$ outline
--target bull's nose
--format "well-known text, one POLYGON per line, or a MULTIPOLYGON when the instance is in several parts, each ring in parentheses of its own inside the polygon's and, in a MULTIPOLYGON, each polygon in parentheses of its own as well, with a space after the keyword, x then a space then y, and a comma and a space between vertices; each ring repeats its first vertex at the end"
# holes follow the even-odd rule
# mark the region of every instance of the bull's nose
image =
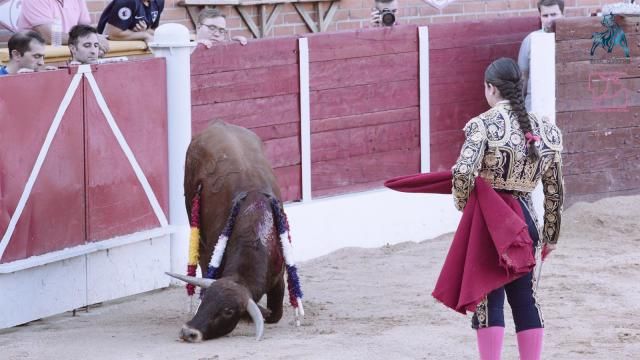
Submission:
POLYGON ((189 327, 185 325, 181 328, 180 334, 180 338, 185 341, 190 342, 198 342, 202 341, 202 333, 198 330, 189 327))

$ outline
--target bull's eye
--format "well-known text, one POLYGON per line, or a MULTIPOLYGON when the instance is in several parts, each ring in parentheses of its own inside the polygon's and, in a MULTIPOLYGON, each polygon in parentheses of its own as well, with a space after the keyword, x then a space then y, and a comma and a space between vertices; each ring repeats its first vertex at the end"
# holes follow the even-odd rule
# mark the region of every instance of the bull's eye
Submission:
POLYGON ((229 318, 233 316, 234 314, 234 310, 231 308, 225 308, 223 311, 223 316, 229 318))

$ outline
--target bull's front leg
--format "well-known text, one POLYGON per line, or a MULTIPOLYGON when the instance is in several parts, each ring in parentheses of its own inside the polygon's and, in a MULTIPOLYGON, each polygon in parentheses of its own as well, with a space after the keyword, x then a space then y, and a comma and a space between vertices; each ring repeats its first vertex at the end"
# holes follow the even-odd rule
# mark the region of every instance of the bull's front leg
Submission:
POLYGON ((285 276, 281 276, 275 285, 272 289, 267 292, 267 307, 270 312, 269 316, 264 318, 266 323, 277 323, 281 319, 283 312, 283 302, 285 290, 284 277, 285 276))

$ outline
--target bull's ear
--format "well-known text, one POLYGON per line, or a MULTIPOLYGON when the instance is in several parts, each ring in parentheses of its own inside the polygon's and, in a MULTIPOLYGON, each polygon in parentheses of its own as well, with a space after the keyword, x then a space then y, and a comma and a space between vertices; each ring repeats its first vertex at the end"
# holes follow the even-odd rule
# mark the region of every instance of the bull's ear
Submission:
POLYGON ((165 274, 174 278, 181 280, 190 284, 204 288, 207 288, 212 285, 215 281, 215 279, 200 278, 189 276, 187 276, 175 273, 169 272, 165 272, 165 274))

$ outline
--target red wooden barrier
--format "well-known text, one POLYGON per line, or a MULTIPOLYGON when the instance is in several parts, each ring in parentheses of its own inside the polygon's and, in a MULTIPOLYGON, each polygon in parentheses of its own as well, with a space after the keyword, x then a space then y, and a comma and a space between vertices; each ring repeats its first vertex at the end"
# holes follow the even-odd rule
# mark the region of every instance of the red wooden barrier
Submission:
POLYGON ((431 171, 439 171, 450 169, 457 157, 464 138, 462 129, 468 120, 489 109, 484 96, 483 80, 486 67, 494 60, 501 57, 510 57, 517 60, 520 44, 526 35, 537 28, 539 23, 537 18, 512 18, 499 21, 490 21, 429 25, 430 71, 431 163, 431 171))
MULTIPOLYGON (((0 260, 1 264, 66 248, 160 226, 148 199, 98 105, 96 96, 86 77, 82 78, 65 112, 15 229, 0 260)), ((168 207, 167 162, 166 88, 164 60, 155 59, 136 62, 102 65, 92 75, 124 138, 149 182, 165 215, 168 207)), ((13 90, 1 94, 0 105, 0 233, 4 236, 35 163, 50 126, 74 75, 65 70, 0 78, 0 88, 13 90), (35 107, 33 94, 47 94, 38 98, 35 107)))
MULTIPOLYGON (((82 194, 84 188, 83 125, 83 110, 82 91, 81 87, 75 93, 63 118, 44 163, 12 236, 1 259, 4 263, 80 244, 85 241, 84 224, 84 198, 82 194)), ((0 234, 4 235, 11 216, 15 211, 39 152, 54 117, 71 81, 71 76, 65 71, 0 77, 0 86, 3 90, 0 99, 0 175, 2 206, 5 220, 0 226, 0 234), (34 94, 47 94, 37 98, 37 106, 34 106, 34 94)))
MULTIPOLYGON (((104 98, 123 135, 149 182, 165 214, 168 214, 168 185, 167 168, 168 160, 166 86, 164 61, 141 61, 137 62, 112 64, 106 69, 99 69, 94 76, 104 98), (127 73, 126 77, 113 75, 127 73)), ((86 147, 87 213, 87 240, 96 241, 160 226, 147 197, 137 178, 129 161, 122 150, 97 103, 96 97, 85 80, 84 85, 85 101, 86 147)))
MULTIPOLYGON (((379 187, 385 179, 399 175, 418 172, 420 168, 419 117, 419 76, 418 31, 416 26, 400 26, 386 29, 363 29, 347 32, 315 34, 308 37, 311 117, 311 148, 312 194, 316 197, 379 187)), ((297 38, 280 38, 251 43, 244 47, 236 44, 223 45, 209 49, 199 48, 192 56, 192 93, 193 133, 199 132, 212 120, 222 120, 250 128, 261 136, 287 201, 300 199, 299 78, 298 69, 297 38)), ((497 22, 492 20, 472 23, 436 24, 429 26, 431 126, 431 164, 434 171, 452 167, 462 141, 462 128, 469 119, 487 109, 482 84, 484 70, 491 61, 502 56, 516 57, 522 38, 539 26, 537 18, 513 18, 497 22)))
POLYGON ((312 190, 314 196, 337 194, 380 186, 384 180, 397 175, 418 172, 420 163, 418 77, 418 34, 416 26, 403 26, 390 29, 370 29, 309 37, 310 73, 312 190))
POLYGON ((301 198, 300 146, 299 127, 300 122, 297 38, 282 38, 253 42, 244 47, 238 44, 223 45, 208 49, 201 46, 192 55, 192 128, 195 135, 212 122, 219 120, 249 128, 258 134, 263 140, 267 156, 271 162, 278 179, 284 200, 296 200, 301 198))

